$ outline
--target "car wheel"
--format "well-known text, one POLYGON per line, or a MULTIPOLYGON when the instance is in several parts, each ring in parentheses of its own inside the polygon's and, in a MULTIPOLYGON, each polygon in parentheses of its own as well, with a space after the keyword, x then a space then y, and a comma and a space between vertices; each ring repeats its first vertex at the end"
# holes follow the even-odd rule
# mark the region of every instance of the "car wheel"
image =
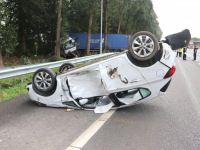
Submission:
POLYGON ((128 50, 134 59, 135 58, 136 60, 145 61, 151 59, 156 53, 158 50, 158 42, 156 38, 152 33, 146 31, 142 31, 133 35, 130 40, 128 46, 128 50))
POLYGON ((73 64, 71 63, 64 63, 64 65, 63 63, 59 69, 59 72, 62 73, 65 71, 69 70, 69 69, 77 67, 73 64))
POLYGON ((42 92, 49 92, 53 90, 56 86, 56 76, 55 72, 48 68, 42 68, 40 69, 39 69, 34 73, 33 78, 33 83, 36 89, 42 92))

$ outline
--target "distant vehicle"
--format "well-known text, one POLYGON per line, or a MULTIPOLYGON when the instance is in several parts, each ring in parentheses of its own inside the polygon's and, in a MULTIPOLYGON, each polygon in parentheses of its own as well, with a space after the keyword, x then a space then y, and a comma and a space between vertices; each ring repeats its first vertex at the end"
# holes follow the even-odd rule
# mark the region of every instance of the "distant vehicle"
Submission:
POLYGON ((74 39, 70 37, 67 39, 68 44, 67 42, 67 45, 61 45, 60 50, 61 56, 65 58, 72 58, 77 57, 78 53, 77 49, 76 48, 76 44, 74 39))
MULTIPOLYGON (((107 34, 107 45, 106 49, 110 52, 121 52, 128 49, 128 43, 131 37, 131 35, 119 34, 107 34)), ((75 39, 77 39, 76 42, 78 42, 80 44, 77 48, 78 51, 82 53, 87 47, 87 38, 88 34, 86 33, 69 33, 69 36, 75 39)), ((90 50, 99 52, 100 48, 100 34, 98 33, 93 33, 91 34, 90 45, 90 50)), ((101 42, 103 43, 102 46, 104 49, 104 34, 102 34, 103 41, 101 42)))
POLYGON ((188 46, 189 49, 193 49, 194 47, 194 43, 192 42, 190 42, 188 46))
POLYGON ((29 96, 31 100, 43 106, 60 107, 88 110, 93 110, 96 112, 105 112, 112 108, 115 109, 121 108, 141 103, 159 96, 165 94, 176 68, 174 63, 175 59, 175 52, 171 49, 177 49, 186 46, 191 38, 189 30, 182 31, 183 32, 167 36, 165 41, 159 43, 154 35, 149 32, 143 31, 134 34, 129 41, 128 50, 114 55, 110 57, 76 68, 74 64, 63 64, 60 68, 60 73, 57 74, 50 69, 46 68, 42 68, 36 71, 33 76, 33 83, 30 83, 27 87, 29 96))

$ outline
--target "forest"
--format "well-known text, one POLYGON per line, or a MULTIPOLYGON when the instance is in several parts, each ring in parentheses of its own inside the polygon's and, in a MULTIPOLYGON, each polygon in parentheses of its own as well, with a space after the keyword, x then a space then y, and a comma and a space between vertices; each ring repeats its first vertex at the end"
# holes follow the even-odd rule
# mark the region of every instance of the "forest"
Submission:
MULTIPOLYGON (((60 32, 59 44, 65 44, 65 42, 68 37, 68 33, 88 33, 88 39, 87 54, 89 54, 90 46, 89 42, 91 33, 100 33, 101 11, 101 0, 0 0, 0 16, 1 20, 0 29, 0 67, 3 67, 2 57, 16 56, 17 57, 24 55, 29 57, 35 55, 47 55, 50 53, 55 52, 56 40, 57 31, 60 32), (61 16, 58 21, 59 3, 61 4, 61 16), (58 24, 60 23, 61 29, 57 30, 58 24)), ((162 34, 153 5, 151 0, 103 0, 103 32, 105 36, 104 42, 106 47, 106 34, 133 34, 139 31, 148 31, 152 33, 160 40, 162 34)))

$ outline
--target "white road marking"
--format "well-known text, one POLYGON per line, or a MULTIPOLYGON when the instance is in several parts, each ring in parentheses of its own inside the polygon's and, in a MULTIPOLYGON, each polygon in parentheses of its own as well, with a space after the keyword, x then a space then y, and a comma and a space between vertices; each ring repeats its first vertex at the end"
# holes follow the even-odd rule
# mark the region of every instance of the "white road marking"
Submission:
POLYGON ((67 150, 80 150, 80 148, 70 147, 68 147, 67 150))
POLYGON ((113 114, 116 110, 110 110, 110 111, 100 116, 92 125, 77 138, 66 150, 80 150, 89 140, 103 125, 113 114))

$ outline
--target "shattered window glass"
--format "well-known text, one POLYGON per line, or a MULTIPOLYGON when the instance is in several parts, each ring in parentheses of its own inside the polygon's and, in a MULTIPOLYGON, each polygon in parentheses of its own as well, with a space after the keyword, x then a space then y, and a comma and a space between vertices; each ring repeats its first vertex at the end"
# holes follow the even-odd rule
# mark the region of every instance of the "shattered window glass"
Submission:
POLYGON ((151 92, 147 89, 140 89, 141 95, 142 93, 143 98, 145 98, 151 94, 151 92))
POLYGON ((133 98, 134 96, 138 91, 138 89, 133 89, 125 91, 121 92, 119 92, 115 95, 119 98, 133 98))

